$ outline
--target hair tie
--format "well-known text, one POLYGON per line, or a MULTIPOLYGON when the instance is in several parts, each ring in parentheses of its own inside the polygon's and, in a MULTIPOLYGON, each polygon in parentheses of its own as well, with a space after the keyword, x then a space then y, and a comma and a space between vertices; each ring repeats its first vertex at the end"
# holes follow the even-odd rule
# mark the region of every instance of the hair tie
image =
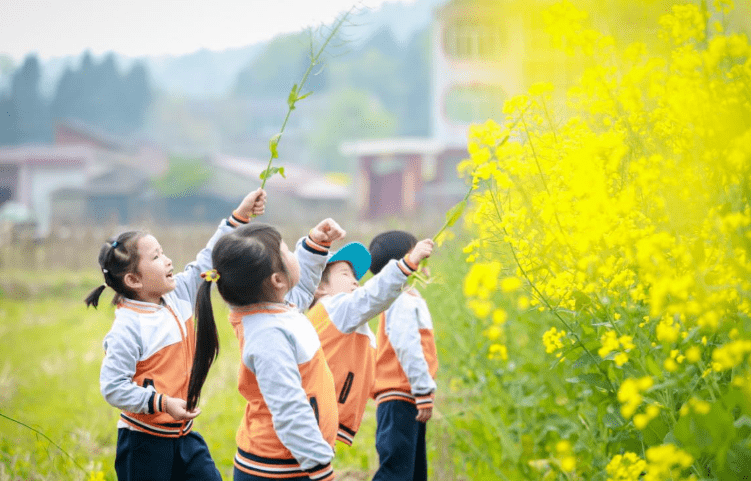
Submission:
POLYGON ((112 248, 116 248, 118 244, 118 242, 117 241, 113 241, 111 245, 112 248))
POLYGON ((208 282, 215 282, 219 280, 220 276, 220 275, 216 269, 211 269, 201 274, 201 278, 205 279, 208 282))

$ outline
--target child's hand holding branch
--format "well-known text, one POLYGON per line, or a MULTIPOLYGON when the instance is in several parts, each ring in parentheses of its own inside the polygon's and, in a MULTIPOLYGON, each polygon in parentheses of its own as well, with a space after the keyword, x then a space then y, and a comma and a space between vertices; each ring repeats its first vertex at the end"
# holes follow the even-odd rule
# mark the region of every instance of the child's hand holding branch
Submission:
POLYGON ((267 195, 264 189, 259 188, 254 191, 246 195, 234 212, 235 215, 247 222, 250 218, 262 215, 265 211, 265 206, 267 195))
POLYGON ((412 265, 417 266, 423 260, 429 257, 432 253, 434 247, 434 243, 432 239, 425 239, 418 242, 409 254, 409 260, 412 265))

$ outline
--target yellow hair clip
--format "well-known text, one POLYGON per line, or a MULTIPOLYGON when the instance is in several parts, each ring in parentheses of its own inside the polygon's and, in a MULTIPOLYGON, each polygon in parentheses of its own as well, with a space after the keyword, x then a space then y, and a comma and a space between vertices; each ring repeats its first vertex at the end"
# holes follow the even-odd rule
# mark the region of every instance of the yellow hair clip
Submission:
POLYGON ((216 269, 212 269, 202 273, 201 276, 204 279, 209 282, 213 282, 217 281, 220 277, 220 275, 216 269))

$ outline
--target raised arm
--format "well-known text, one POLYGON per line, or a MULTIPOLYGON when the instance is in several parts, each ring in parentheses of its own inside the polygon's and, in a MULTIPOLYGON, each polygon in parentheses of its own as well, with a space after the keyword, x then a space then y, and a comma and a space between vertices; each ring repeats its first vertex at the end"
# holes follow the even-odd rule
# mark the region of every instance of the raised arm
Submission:
POLYGON ((397 260, 392 259, 379 273, 351 293, 342 293, 321 299, 332 321, 340 332, 347 334, 352 332, 375 316, 389 307, 400 294, 405 283, 410 275, 415 272, 420 262, 431 255, 433 248, 433 240, 427 239, 419 242, 405 258, 397 260))
POLYGON ((329 218, 322 221, 307 234, 309 235, 297 241, 295 253, 300 266, 300 278, 298 282, 286 295, 285 299, 296 306, 300 311, 304 311, 311 304, 315 292, 321 279, 321 275, 326 264, 330 247, 333 241, 343 239, 347 233, 333 220, 329 218))
POLYGON ((175 276, 176 287, 174 293, 177 298, 187 300, 194 305, 198 286, 202 280, 200 274, 212 268, 211 254, 214 246, 220 237, 238 226, 247 224, 251 218, 263 214, 265 210, 266 192, 259 188, 247 195, 227 219, 222 220, 217 229, 206 245, 197 255, 196 260, 188 264, 183 271, 175 276))

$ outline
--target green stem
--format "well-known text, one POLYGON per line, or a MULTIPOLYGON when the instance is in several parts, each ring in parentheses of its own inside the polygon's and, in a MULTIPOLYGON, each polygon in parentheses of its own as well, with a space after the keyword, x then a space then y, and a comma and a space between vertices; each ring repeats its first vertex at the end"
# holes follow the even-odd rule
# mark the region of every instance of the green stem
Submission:
MULTIPOLYGON (((318 51, 314 56, 311 48, 311 61, 301 80, 296 92, 295 95, 302 91, 304 85, 313 69, 318 63, 318 61, 321 56, 330 42, 338 32, 355 7, 353 6, 337 21, 334 27, 318 51)), ((288 106, 288 110, 278 135, 283 134, 292 111, 294 108, 295 101, 292 101, 288 106)), ((261 188, 263 189, 267 180, 269 177, 268 172, 271 166, 274 156, 272 152, 265 171, 267 174, 262 181, 261 188)))
POLYGON ((18 424, 30 430, 44 438, 56 447, 63 453, 70 458, 73 463, 86 474, 86 470, 66 451, 45 434, 38 430, 24 423, 5 415, 2 413, 0 413, 0 417, 1 417, 18 424))

